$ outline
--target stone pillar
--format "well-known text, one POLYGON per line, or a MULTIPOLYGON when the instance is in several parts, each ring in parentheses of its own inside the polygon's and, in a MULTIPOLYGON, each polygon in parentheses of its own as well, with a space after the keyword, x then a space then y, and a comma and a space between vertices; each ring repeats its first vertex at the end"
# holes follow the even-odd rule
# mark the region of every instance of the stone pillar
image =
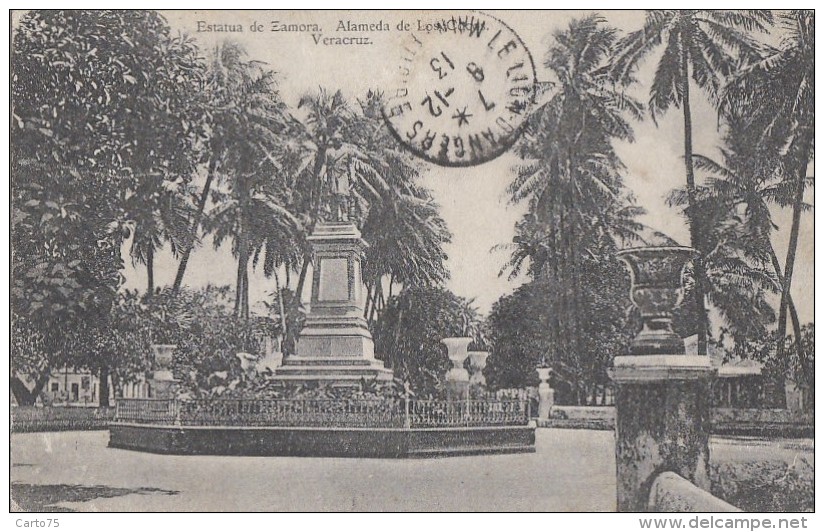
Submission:
POLYGON ((554 404, 554 390, 550 387, 549 380, 551 372, 551 368, 543 367, 538 367, 537 371, 540 381, 538 388, 539 403, 538 410, 538 419, 545 420, 549 419, 551 409, 554 404))
POLYGON ((453 337, 440 340, 447 348, 449 358, 453 366, 446 374, 446 385, 448 397, 456 400, 465 397, 469 383, 469 374, 463 365, 469 354, 468 349, 469 344, 474 340, 469 337, 453 337))
POLYGON ((632 276, 631 299, 641 312, 643 329, 630 345, 630 355, 615 357, 612 375, 616 388, 616 428, 617 510, 624 512, 646 511, 652 484, 661 472, 673 471, 702 489, 710 490, 708 471, 711 394, 711 387, 714 370, 707 356, 685 355, 683 343, 671 328, 672 311, 682 298, 681 276, 684 266, 696 255, 692 249, 680 247, 630 249, 618 254, 629 266, 632 276))

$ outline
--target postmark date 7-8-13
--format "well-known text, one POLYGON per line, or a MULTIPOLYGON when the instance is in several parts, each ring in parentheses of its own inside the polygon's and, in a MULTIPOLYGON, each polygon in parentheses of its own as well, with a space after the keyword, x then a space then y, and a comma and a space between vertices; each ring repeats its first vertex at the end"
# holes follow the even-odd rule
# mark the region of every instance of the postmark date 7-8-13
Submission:
POLYGON ((445 166, 472 166, 494 159, 511 147, 520 132, 535 95, 535 69, 531 55, 517 34, 502 22, 488 15, 474 12, 430 21, 423 26, 427 31, 410 33, 402 47, 402 53, 394 83, 387 92, 387 102, 383 109, 384 117, 398 140, 417 155, 431 162, 445 166))

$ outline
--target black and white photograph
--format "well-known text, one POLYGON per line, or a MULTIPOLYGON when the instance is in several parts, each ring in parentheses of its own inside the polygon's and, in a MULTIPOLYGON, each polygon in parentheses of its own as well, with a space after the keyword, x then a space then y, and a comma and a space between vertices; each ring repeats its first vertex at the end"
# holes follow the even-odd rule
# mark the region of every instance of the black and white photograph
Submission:
POLYGON ((631 529, 736 528, 731 512, 749 513, 744 528, 808 528, 815 510, 814 477, 814 10, 597 10, 119 10, 10 10, 9 57, 9 510, 15 527, 77 528, 56 513, 444 512, 683 513, 660 521, 638 517, 626 522, 631 529))

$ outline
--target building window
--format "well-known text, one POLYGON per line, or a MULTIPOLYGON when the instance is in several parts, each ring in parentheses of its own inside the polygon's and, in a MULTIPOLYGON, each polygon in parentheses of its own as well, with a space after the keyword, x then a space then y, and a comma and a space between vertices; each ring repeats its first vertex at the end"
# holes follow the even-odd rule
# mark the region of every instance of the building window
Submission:
POLYGON ((55 382, 52 382, 50 388, 52 393, 53 392, 58 392, 59 390, 59 383, 55 382))

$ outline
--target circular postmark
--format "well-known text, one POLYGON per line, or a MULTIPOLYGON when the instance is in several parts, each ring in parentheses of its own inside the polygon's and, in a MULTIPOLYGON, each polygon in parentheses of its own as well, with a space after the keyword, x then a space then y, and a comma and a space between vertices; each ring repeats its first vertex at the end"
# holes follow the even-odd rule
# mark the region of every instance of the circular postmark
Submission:
POLYGON ((477 165, 496 158, 509 149, 518 137, 535 96, 536 74, 531 54, 517 34, 503 22, 489 15, 477 12, 446 15, 437 12, 414 21, 403 45, 394 85, 387 92, 383 115, 390 129, 400 142, 421 158, 443 166, 466 166, 477 165))

